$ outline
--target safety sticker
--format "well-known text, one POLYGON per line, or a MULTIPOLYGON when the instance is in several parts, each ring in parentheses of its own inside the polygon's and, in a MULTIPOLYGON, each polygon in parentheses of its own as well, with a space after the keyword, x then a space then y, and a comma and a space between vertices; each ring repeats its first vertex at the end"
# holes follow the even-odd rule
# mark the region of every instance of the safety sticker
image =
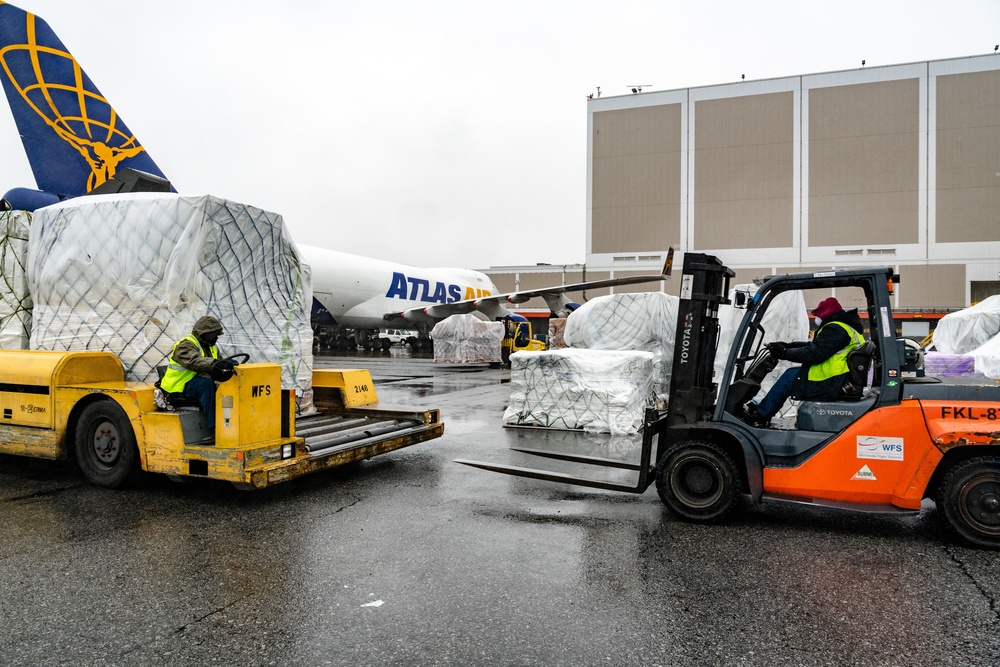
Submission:
POLYGON ((857 458, 866 459, 904 461, 904 438, 894 437, 870 436, 858 435, 856 439, 857 445, 857 458))
POLYGON ((880 312, 882 323, 883 337, 888 338, 895 337, 895 329, 889 327, 889 321, 888 308, 884 306, 880 308, 880 312))
POLYGON ((876 477, 866 463, 850 480, 867 480, 876 481, 876 477))
POLYGON ((693 275, 683 275, 680 292, 680 299, 691 299, 693 291, 693 275))

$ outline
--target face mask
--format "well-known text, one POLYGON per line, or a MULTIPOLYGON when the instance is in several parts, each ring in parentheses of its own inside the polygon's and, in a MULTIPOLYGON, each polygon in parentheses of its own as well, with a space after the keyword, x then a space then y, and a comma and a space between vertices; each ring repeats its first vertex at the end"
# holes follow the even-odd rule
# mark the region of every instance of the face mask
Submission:
POLYGON ((207 343, 211 346, 215 345, 219 337, 219 333, 212 333, 210 334, 204 334, 201 339, 206 343, 207 343))
POLYGON ((817 316, 814 317, 815 323, 815 324, 817 328, 821 326, 823 321, 821 317, 817 316))

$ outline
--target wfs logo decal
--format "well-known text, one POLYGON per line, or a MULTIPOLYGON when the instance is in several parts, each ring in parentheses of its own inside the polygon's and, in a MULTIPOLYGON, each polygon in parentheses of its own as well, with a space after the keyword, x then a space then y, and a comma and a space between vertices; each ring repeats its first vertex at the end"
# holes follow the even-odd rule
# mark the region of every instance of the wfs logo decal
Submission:
POLYGON ((859 436, 857 438, 857 458, 864 459, 887 460, 900 461, 904 460, 904 438, 873 436, 859 436))

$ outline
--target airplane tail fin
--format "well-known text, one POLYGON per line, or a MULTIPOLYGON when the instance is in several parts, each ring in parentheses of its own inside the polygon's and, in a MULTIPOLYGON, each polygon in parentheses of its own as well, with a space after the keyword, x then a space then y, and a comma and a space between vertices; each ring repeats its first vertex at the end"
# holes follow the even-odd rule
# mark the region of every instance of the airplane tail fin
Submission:
POLYGON ((0 77, 37 185, 42 190, 62 198, 86 194, 113 179, 118 171, 128 168, 166 179, 143 147, 45 21, 32 14, 0 0, 0 77))

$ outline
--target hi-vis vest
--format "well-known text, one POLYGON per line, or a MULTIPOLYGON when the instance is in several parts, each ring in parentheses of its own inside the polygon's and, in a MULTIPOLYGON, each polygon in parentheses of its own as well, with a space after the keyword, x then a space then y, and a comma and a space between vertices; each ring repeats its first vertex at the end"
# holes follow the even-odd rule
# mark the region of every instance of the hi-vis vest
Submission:
MULTIPOLYGON (((184 388, 189 380, 197 375, 197 373, 182 366, 174 360, 174 355, 177 347, 182 341, 187 340, 193 343, 198 349, 202 356, 205 356, 205 352, 196 336, 191 334, 174 344, 169 361, 168 367, 160 384, 160 388, 164 391, 170 393, 178 393, 183 392, 184 388)), ((213 358, 218 358, 218 352, 216 347, 212 346, 208 349, 213 358)))
POLYGON ((836 376, 845 374, 849 372, 849 367, 847 363, 847 355, 852 351, 864 345, 864 338, 853 327, 838 321, 823 324, 817 333, 817 337, 823 328, 832 324, 839 325, 847 331, 851 339, 848 345, 824 362, 810 367, 808 373, 808 381, 822 381, 836 376))

